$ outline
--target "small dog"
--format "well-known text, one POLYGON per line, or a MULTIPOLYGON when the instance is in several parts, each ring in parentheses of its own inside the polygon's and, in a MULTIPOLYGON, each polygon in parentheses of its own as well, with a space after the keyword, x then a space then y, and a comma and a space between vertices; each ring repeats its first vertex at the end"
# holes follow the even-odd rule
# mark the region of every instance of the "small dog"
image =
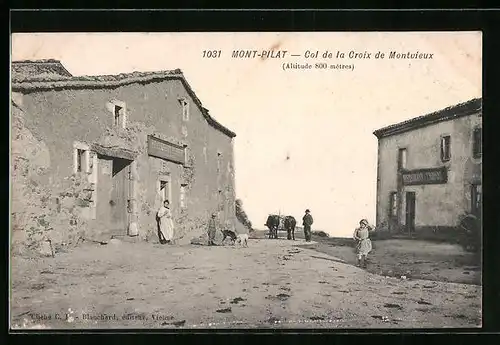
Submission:
POLYGON ((248 238, 249 238, 248 234, 238 234, 235 243, 239 243, 241 246, 248 247, 248 238))
POLYGON ((237 239, 237 235, 232 231, 228 230, 222 230, 223 236, 222 243, 228 237, 232 240, 233 244, 234 244, 237 239))

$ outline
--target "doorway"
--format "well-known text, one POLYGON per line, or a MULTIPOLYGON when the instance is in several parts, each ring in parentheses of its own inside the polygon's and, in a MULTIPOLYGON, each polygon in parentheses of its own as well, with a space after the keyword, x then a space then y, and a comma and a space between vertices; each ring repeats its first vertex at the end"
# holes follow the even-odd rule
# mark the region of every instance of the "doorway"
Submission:
POLYGON ((111 197, 109 203, 111 206, 111 218, 112 230, 118 234, 122 235, 126 233, 129 222, 129 211, 130 195, 129 197, 130 187, 129 183, 130 179, 130 163, 133 161, 114 157, 112 159, 112 184, 111 197))
POLYGON ((416 199, 415 192, 406 192, 406 213, 405 211, 406 219, 406 227, 409 234, 413 234, 415 231, 415 217, 416 199))
POLYGON ((172 208, 171 191, 171 179, 169 175, 163 175, 165 176, 160 176, 160 177, 157 183, 158 188, 158 192, 160 196, 160 201, 162 206, 165 200, 169 200, 172 208))
POLYGON ((480 217, 481 219, 482 201, 482 191, 481 184, 473 184, 471 187, 471 213, 479 219, 480 217))

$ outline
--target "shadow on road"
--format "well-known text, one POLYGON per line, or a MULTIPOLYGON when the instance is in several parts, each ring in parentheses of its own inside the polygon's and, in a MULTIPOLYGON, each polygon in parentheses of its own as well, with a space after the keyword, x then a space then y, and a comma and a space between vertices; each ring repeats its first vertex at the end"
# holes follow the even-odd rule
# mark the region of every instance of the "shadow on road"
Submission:
POLYGON ((348 263, 342 260, 337 259, 333 258, 328 258, 317 256, 311 255, 311 257, 315 258, 320 259, 336 262, 341 263, 348 264, 348 263))
MULTIPOLYGON (((365 270, 371 273, 384 276, 399 277, 405 277, 409 279, 421 279, 426 280, 481 285, 481 264, 474 255, 463 251, 459 246, 444 243, 439 244, 423 241, 394 239, 396 240, 372 241, 373 249, 366 260, 368 265, 365 270)), ((311 256, 317 258, 356 266, 356 257, 353 240, 345 238, 322 238, 313 236, 314 244, 298 245, 298 247, 311 250, 331 256, 331 259, 318 256, 311 256)))

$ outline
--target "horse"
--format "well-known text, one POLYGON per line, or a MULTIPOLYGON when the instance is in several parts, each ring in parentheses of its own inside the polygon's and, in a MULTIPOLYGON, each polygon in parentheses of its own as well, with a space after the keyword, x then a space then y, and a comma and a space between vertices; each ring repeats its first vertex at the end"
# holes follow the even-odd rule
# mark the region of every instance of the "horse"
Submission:
POLYGON ((292 216, 286 216, 284 219, 284 227, 287 232, 287 239, 290 240, 295 240, 294 232, 295 232, 296 223, 296 219, 292 216))
POLYGON ((267 226, 269 230, 269 239, 277 239, 278 237, 278 228, 280 224, 280 217, 277 215, 269 215, 265 224, 266 228, 267 226))

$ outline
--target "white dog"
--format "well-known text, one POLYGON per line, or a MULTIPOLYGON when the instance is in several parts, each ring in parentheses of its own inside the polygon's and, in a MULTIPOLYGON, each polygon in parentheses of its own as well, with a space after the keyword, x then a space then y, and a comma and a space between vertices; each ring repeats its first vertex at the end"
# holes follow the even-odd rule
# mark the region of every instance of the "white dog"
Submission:
POLYGON ((238 234, 235 243, 239 243, 241 246, 248 247, 248 238, 249 238, 248 234, 238 234))

